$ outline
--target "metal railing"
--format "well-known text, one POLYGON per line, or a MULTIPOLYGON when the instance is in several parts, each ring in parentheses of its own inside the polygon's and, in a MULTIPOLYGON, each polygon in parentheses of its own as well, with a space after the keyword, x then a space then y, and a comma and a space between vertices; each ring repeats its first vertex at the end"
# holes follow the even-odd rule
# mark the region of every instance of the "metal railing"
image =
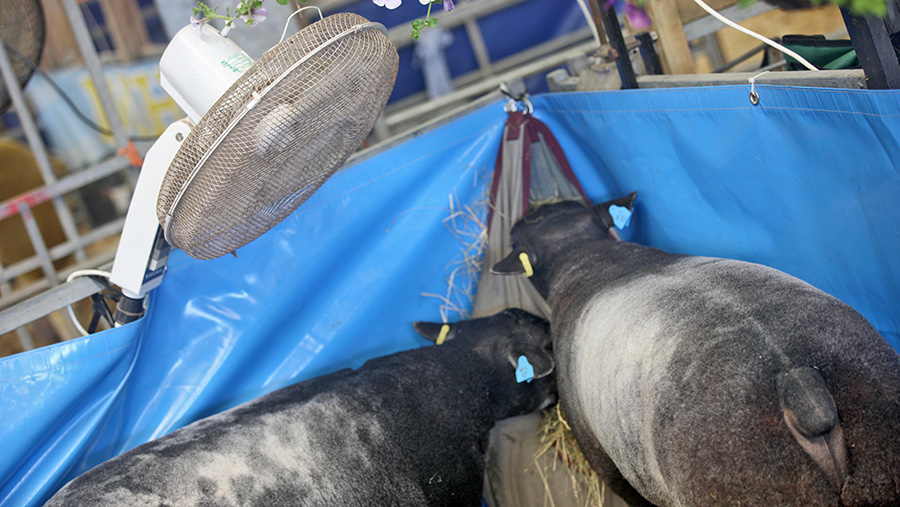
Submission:
MULTIPOLYGON (((18 215, 24 222, 36 254, 14 264, 0 267, 0 334, 14 330, 18 331, 24 349, 32 348, 31 339, 22 326, 102 289, 97 283, 81 279, 67 284, 65 278, 74 270, 101 266, 112 261, 114 251, 91 255, 86 248, 95 242, 121 233, 124 218, 115 220, 85 233, 79 233, 72 212, 63 196, 111 175, 122 172, 131 177, 129 160, 124 157, 114 157, 62 178, 53 176, 47 152, 17 82, 8 83, 16 112, 20 117, 31 149, 37 159, 45 180, 44 186, 0 203, 0 220, 18 215), (66 231, 66 242, 49 248, 40 236, 31 211, 34 206, 52 200, 66 231), (12 288, 11 280, 39 268, 45 277, 22 287, 12 288), (61 270, 55 269, 53 262, 73 254, 77 264, 61 270)), ((479 67, 467 74, 454 79, 455 93, 429 101, 423 92, 389 107, 377 126, 376 141, 381 141, 379 149, 392 145, 440 121, 459 116, 476 105, 485 103, 479 97, 490 96, 485 100, 497 100, 499 83, 546 71, 576 56, 597 49, 587 28, 521 51, 501 60, 491 61, 477 22, 481 18, 529 0, 481 0, 473 3, 459 3, 450 17, 437 12, 442 28, 464 26, 477 54, 479 67), (435 117, 435 111, 445 112, 435 117)), ((111 95, 104 79, 101 63, 76 0, 62 0, 88 72, 95 85, 101 108, 107 119, 117 146, 126 146, 128 137, 114 107, 111 95)), ((390 30, 390 38, 399 48, 412 44, 407 25, 390 30)), ((327 11, 339 8, 340 1, 321 5, 327 11)), ((0 51, 0 67, 10 59, 5 51, 0 51)))
MULTIPOLYGON (((124 219, 114 220, 84 233, 79 231, 73 211, 64 196, 85 186, 122 171, 128 181, 133 179, 130 160, 122 156, 113 157, 62 178, 57 178, 52 169, 47 147, 42 140, 37 124, 25 100, 22 88, 14 74, 7 48, 0 44, 0 70, 11 98, 13 108, 22 126, 22 131, 44 180, 44 185, 0 203, 0 220, 18 216, 23 222, 35 254, 30 257, 7 266, 0 265, 0 309, 7 308, 47 289, 62 284, 73 270, 99 266, 111 260, 113 252, 89 253, 87 246, 121 233, 124 219), (45 202, 51 202, 65 234, 65 242, 51 248, 45 243, 32 212, 33 207, 45 202), (17 283, 15 289, 12 282, 34 269, 40 269, 43 278, 27 284, 17 283), (55 267, 54 262, 73 254, 76 264, 60 272, 55 267)), ((61 0, 85 65, 93 82, 102 111, 117 146, 124 147, 130 142, 122 122, 113 105, 112 97, 104 77, 102 66, 77 0, 61 0)), ((33 347, 33 341, 24 328, 18 328, 19 337, 25 350, 33 347)), ((11 241, 1 237, 0 241, 11 241)))

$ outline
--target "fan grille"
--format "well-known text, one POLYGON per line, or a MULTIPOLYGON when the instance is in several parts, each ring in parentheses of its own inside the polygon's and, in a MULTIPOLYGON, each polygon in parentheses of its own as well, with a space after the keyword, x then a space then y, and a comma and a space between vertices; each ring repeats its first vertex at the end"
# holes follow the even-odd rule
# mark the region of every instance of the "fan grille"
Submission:
POLYGON ((211 259, 236 250, 279 223, 318 189, 362 142, 372 127, 392 92, 399 60, 396 49, 381 30, 370 28, 358 31, 322 48, 271 88, 211 153, 191 182, 188 177, 221 134, 258 94, 302 58, 335 36, 368 21, 357 14, 338 13, 312 24, 265 53, 211 108, 182 144, 165 177, 156 207, 160 224, 165 224, 166 216, 184 185, 188 185, 174 211, 166 233, 171 243, 197 259, 211 259))
MULTIPOLYGON (((14 53, 17 52, 37 64, 40 60, 45 38, 44 16, 39 0, 4 0, 0 12, 0 34, 7 47, 16 50, 10 52, 9 59, 20 84, 23 88, 32 75, 34 70, 14 53)), ((6 111, 11 102, 11 98, 4 81, 0 78, 0 112, 6 111)))

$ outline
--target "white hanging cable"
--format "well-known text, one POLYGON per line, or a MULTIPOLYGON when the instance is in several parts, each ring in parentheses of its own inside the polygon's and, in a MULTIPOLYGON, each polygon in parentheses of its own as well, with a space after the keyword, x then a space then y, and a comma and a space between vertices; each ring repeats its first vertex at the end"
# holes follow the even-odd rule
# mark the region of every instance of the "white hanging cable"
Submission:
POLYGON ((600 38, 599 33, 589 9, 584 0, 578 0, 577 2, 587 23, 591 30, 596 43, 598 48, 602 45, 600 38))
POLYGON ((701 0, 692 0, 704 10, 712 16, 725 24, 762 42, 792 57, 811 71, 817 71, 820 70, 810 63, 805 59, 793 51, 759 34, 741 26, 734 22, 726 18, 701 0))
POLYGON ((287 18, 283 32, 279 43, 283 41, 286 35, 289 25, 290 20, 297 14, 307 9, 315 9, 319 12, 320 20, 323 19, 323 14, 320 8, 314 5, 300 8, 293 13, 287 18))
MULTIPOLYGON (((110 273, 105 271, 94 269, 86 269, 82 270, 78 270, 73 272, 68 276, 66 281, 70 282, 75 279, 82 276, 98 276, 108 278, 110 277, 110 273)), ((81 334, 83 336, 88 336, 89 334, 79 322, 75 315, 71 304, 67 305, 68 314, 74 325, 81 334)))

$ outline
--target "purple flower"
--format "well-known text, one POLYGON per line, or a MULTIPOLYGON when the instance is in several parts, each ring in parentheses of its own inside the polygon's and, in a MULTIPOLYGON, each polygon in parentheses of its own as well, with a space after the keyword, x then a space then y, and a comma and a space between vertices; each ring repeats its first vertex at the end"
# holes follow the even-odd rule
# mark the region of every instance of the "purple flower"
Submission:
POLYGON ((649 28, 651 26, 652 22, 643 7, 632 3, 626 0, 605 0, 604 5, 604 9, 608 10, 614 6, 620 7, 623 2, 625 15, 629 22, 635 29, 642 30, 649 28))
POLYGON ((202 24, 201 20, 196 19, 193 15, 192 17, 191 15, 190 20, 191 25, 198 36, 202 34, 201 28, 202 24))
POLYGON ((395 9, 401 5, 402 0, 372 0, 376 5, 384 7, 391 10, 395 9))
POLYGON ((266 9, 261 7, 262 8, 252 9, 249 15, 245 15, 241 16, 242 20, 249 25, 251 25, 264 22, 267 19, 268 13, 266 9))
POLYGON ((443 9, 446 11, 451 11, 453 10, 455 6, 454 5, 453 0, 443 0, 443 9))
POLYGON ((631 24, 635 29, 642 30, 649 28, 651 26, 652 22, 643 7, 632 4, 633 3, 625 2, 625 14, 631 24))

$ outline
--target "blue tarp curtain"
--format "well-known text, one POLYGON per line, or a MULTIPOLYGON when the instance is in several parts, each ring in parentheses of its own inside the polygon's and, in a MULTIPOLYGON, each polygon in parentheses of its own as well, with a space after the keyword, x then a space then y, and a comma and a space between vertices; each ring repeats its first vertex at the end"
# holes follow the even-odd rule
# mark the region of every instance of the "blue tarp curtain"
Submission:
MULTIPOLYGON (((342 170, 287 220, 233 256, 200 262, 175 252, 162 287, 153 292, 147 317, 124 327, 0 360, 0 433, 5 437, 0 463, 0 505, 39 505, 70 478, 103 460, 195 420, 294 382, 361 363, 368 358, 425 344, 409 326, 413 320, 439 320, 447 308, 467 309, 466 281, 478 276, 457 268, 465 263, 465 238, 476 230, 458 212, 465 207, 485 214, 486 192, 506 117, 499 102, 342 170)), ((758 86, 760 102, 756 107, 748 101, 749 86, 711 88, 559 94, 534 97, 535 114, 554 132, 587 194, 595 203, 638 190, 636 212, 626 238, 674 252, 749 260, 782 269, 842 299, 866 316, 896 349, 900 344, 900 311, 900 93, 758 86)))

